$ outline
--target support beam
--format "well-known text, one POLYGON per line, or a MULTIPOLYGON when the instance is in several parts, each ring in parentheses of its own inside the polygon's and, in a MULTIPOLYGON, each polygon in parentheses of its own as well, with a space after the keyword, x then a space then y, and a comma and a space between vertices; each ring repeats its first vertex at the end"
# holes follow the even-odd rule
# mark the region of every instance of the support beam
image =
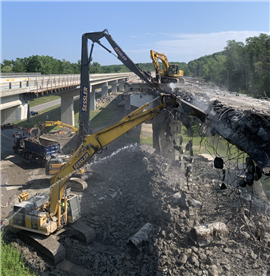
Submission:
POLYGON ((102 88, 101 96, 103 97, 104 96, 108 95, 108 82, 106 82, 102 88))
POLYGON ((119 81, 118 91, 124 91, 124 80, 122 79, 120 80, 119 81))
POLYGON ((109 82, 109 86, 110 84, 112 88, 111 91, 112 93, 116 93, 117 91, 117 86, 118 80, 116 80, 112 82, 109 82))
POLYGON ((74 126, 74 101, 73 96, 74 98, 74 93, 70 92, 66 92, 65 94, 61 95, 61 121, 64 123, 74 126))

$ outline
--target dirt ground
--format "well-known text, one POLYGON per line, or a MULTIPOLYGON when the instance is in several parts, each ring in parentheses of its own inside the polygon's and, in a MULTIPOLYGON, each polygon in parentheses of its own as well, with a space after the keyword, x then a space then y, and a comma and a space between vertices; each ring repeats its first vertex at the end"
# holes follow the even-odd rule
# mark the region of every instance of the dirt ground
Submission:
MULTIPOLYGON (((192 177, 187 178, 185 174, 187 164, 185 160, 173 162, 156 153, 152 147, 129 142, 128 136, 125 136, 109 145, 108 150, 92 158, 91 169, 101 177, 88 180, 88 187, 81 195, 82 221, 96 231, 96 239, 87 246, 75 239, 67 238, 60 240, 67 252, 66 259, 56 266, 46 263, 36 251, 7 230, 6 240, 15 242, 15 246, 22 251, 28 265, 39 275, 100 275, 104 276, 129 275, 184 275, 239 276, 270 275, 270 224, 268 211, 258 210, 253 203, 253 196, 247 197, 245 188, 237 188, 227 184, 227 189, 221 190, 222 171, 214 168, 212 160, 201 156, 196 157, 192 165, 192 177), (215 222, 224 222, 228 230, 228 235, 223 235, 217 231, 207 245, 201 246, 191 239, 190 230, 199 225, 210 225, 215 222), (149 222, 152 226, 148 234, 148 238, 138 250, 129 240, 133 236, 149 222)), ((5 218, 12 205, 17 201, 17 195, 26 189, 31 195, 46 190, 49 186, 49 177, 45 177, 44 170, 36 165, 24 163, 20 158, 15 160, 12 155, 1 162, 1 170, 5 176, 6 186, 19 185, 17 189, 8 190, 2 187, 1 216, 5 218)), ((120 107, 114 116, 122 116, 124 107, 120 107)), ((136 135, 136 130, 127 135, 136 135)))

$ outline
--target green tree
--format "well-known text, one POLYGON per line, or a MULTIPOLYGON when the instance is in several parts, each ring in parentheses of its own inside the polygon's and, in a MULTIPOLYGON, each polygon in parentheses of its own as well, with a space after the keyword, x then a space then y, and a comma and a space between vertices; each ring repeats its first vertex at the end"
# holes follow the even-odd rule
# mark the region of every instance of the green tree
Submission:
POLYGON ((60 73, 63 74, 72 74, 73 72, 72 67, 70 62, 65 60, 64 58, 61 63, 60 69, 60 73))
POLYGON ((94 63, 90 64, 90 73, 102 73, 101 65, 97 62, 92 62, 94 63))
POLYGON ((42 59, 42 57, 38 55, 36 55, 29 57, 29 58, 27 62, 27 72, 42 72, 40 73, 44 74, 45 69, 42 59))
POLYGON ((6 65, 1 68, 2 73, 9 73, 13 72, 13 70, 11 66, 10 65, 6 65))
POLYGON ((17 58, 14 63, 13 70, 15 72, 24 72, 26 71, 24 59, 18 58, 17 58))
POLYGON ((11 66, 13 68, 14 61, 12 59, 11 61, 4 59, 2 63, 3 66, 11 66))
POLYGON ((251 37, 246 39, 246 43, 245 50, 247 61, 248 67, 249 87, 250 91, 254 96, 259 97, 265 93, 266 95, 270 96, 270 36, 265 34, 261 34, 257 37, 251 37))
POLYGON ((225 52, 226 58, 225 65, 227 72, 227 85, 229 90, 232 91, 247 90, 246 75, 246 69, 247 71, 245 53, 244 48, 244 44, 241 42, 237 42, 234 40, 232 40, 227 42, 227 46, 225 48, 225 52))

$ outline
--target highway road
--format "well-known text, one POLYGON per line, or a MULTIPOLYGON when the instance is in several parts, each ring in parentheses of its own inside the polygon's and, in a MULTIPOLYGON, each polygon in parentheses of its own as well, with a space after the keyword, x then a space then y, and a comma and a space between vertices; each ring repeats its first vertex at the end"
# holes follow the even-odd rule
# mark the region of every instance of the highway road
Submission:
MULTIPOLYGON (((38 112, 54 106, 61 104, 61 99, 56 99, 58 100, 55 100, 42 104, 35 106, 30 108, 30 111, 36 111, 38 112)), ((79 96, 75 96, 74 99, 79 98, 79 96)))
POLYGON ((12 150, 13 144, 14 139, 13 134, 15 130, 16 129, 7 129, 5 130, 1 130, 1 160, 11 154, 13 154, 13 148, 12 150))
POLYGON ((56 99, 58 100, 55 100, 42 104, 35 106, 30 108, 30 111, 36 111, 38 112, 54 106, 61 104, 61 99, 56 99))

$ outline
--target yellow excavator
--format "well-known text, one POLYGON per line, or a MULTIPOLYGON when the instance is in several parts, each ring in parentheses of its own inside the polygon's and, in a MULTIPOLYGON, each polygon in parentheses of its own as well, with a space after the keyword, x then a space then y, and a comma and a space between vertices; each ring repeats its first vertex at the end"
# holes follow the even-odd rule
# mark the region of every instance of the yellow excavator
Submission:
POLYGON ((74 133, 78 135, 79 132, 78 128, 75 127, 68 124, 66 124, 61 121, 45 121, 44 127, 57 126, 73 131, 74 133))
MULTIPOLYGON (((74 174, 90 160, 95 153, 100 152, 103 148, 116 139, 136 126, 151 120, 156 116, 165 108, 168 110, 168 114, 182 113, 184 101, 179 97, 170 94, 166 95, 160 94, 160 96, 129 114, 116 124, 103 130, 90 135, 86 135, 82 143, 76 151, 51 179, 50 194, 42 193, 38 194, 15 205, 9 215, 9 226, 22 230, 18 233, 21 238, 33 244, 38 249, 52 259, 54 263, 57 263, 65 257, 65 249, 58 241, 58 236, 65 231, 56 231, 71 223, 71 225, 68 230, 77 234, 87 243, 91 241, 96 237, 93 229, 86 226, 78 221, 80 217, 80 206, 78 196, 66 190, 67 182, 74 174), (145 111, 144 109, 159 98, 159 104, 151 109, 145 111), (50 234, 57 232, 56 236, 50 234), (43 236, 50 236, 45 238, 43 236)), ((189 108, 189 114, 194 115, 204 121, 205 113, 197 109, 189 108)))
MULTIPOLYGON (((67 187, 68 180, 82 168, 92 157, 96 153, 101 152, 103 148, 116 139, 136 126, 151 120, 160 113, 163 109, 167 110, 169 115, 176 119, 183 113, 195 116, 204 122, 206 114, 199 109, 186 102, 176 95, 159 93, 158 97, 132 112, 114 125, 92 134, 87 134, 88 123, 85 117, 81 114, 79 119, 80 127, 81 144, 75 152, 71 155, 50 180, 50 193, 40 193, 30 198, 24 195, 20 196, 20 203, 14 205, 12 210, 9 215, 9 225, 18 232, 19 237, 32 245, 50 258, 55 264, 61 261, 65 256, 65 249, 58 240, 63 236, 68 235, 76 235, 87 243, 95 239, 95 233, 93 229, 81 223, 80 201, 78 195, 72 193, 67 187), (152 108, 145 110, 150 104, 154 104, 152 108)), ((113 47, 119 58, 127 67, 132 69, 136 74, 146 81, 153 90, 157 90, 157 85, 151 82, 151 76, 140 70, 114 41, 106 29, 102 32, 90 33, 83 34, 83 38, 81 67, 81 81, 81 96, 83 96, 81 107, 84 111, 89 110, 86 91, 89 84, 89 64, 91 60, 86 54, 87 47, 85 43, 85 39, 89 39, 100 44, 99 39, 105 36, 113 47)), ((92 45, 91 54, 93 49, 92 45)))
MULTIPOLYGON (((78 170, 76 174, 75 174, 70 178, 68 182, 67 187, 71 187, 72 191, 82 192, 84 190, 88 187, 86 180, 93 176, 94 172, 90 172, 90 170, 87 170, 85 166, 83 166, 78 170)), ((45 163, 45 174, 48 175, 55 175, 60 169, 70 158, 74 151, 72 150, 73 151, 68 154, 58 154, 50 159, 45 163)), ((79 135, 79 129, 75 127, 58 120, 59 121, 45 121, 45 124, 40 125, 44 128, 52 126, 58 126, 62 128, 67 129, 73 132, 77 135, 79 135)))
POLYGON ((156 74, 156 81, 159 83, 185 83, 184 72, 183 70, 179 70, 177 65, 170 65, 168 61, 166 56, 164 54, 150 50, 150 56, 153 62, 155 68, 156 74), (163 69, 162 70, 160 69, 158 59, 162 61, 162 65, 163 69))

